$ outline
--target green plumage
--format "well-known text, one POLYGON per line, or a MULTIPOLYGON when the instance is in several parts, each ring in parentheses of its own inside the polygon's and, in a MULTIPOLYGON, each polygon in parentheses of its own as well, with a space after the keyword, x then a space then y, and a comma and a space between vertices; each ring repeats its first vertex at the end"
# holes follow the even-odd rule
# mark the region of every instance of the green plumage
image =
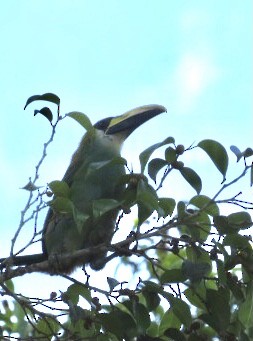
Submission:
MULTIPOLYGON (((120 152, 121 144, 115 136, 106 135, 100 131, 95 129, 86 133, 80 144, 78 149, 72 158, 71 164, 64 175, 63 180, 70 186, 70 198, 79 213, 90 216, 81 227, 77 227, 74 217, 70 214, 60 214, 50 209, 46 218, 44 227, 43 244, 43 251, 50 255, 69 253, 74 251, 103 243, 109 243, 112 237, 116 219, 118 214, 118 208, 104 214, 99 218, 93 216, 93 206, 94 200, 101 199, 113 199, 118 200, 125 186, 119 185, 119 179, 125 172, 123 164, 106 162, 120 156, 120 152)), ((98 257, 94 257, 88 261, 94 269, 98 269, 102 266, 105 255, 98 254, 98 257)), ((59 264, 58 271, 67 273, 73 270, 73 267, 83 264, 83 261, 73 264, 70 260, 68 264, 59 264)))
MULTIPOLYGON (((106 118, 96 123, 93 128, 87 132, 81 142, 79 147, 73 156, 70 165, 63 178, 70 188, 70 199, 74 206, 74 210, 70 213, 60 213, 52 208, 50 208, 45 221, 42 238, 43 250, 43 254, 49 256, 49 262, 51 257, 61 255, 101 244, 101 243, 110 244, 113 234, 117 217, 120 207, 119 201, 125 185, 120 185, 120 179, 125 172, 124 166, 122 162, 109 162, 120 157, 121 146, 125 140, 135 129, 148 120, 167 110, 163 106, 155 105, 149 105, 136 108, 120 116, 106 118), (97 201, 106 199, 115 205, 100 216, 94 208, 97 201)), ((92 268, 97 270, 102 268, 106 262, 106 252, 103 254, 99 253, 88 258, 75 260, 71 257, 63 263, 59 261, 54 263, 53 273, 70 273, 78 266, 89 263, 92 268)))

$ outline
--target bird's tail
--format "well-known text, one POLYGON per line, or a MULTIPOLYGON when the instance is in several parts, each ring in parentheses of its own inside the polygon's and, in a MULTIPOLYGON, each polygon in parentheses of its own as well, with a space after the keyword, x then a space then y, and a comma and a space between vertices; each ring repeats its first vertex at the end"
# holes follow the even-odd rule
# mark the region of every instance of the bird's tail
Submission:
POLYGON ((26 255, 22 256, 17 256, 5 258, 0 258, 0 269, 3 269, 7 267, 8 266, 22 266, 29 265, 42 262, 43 261, 47 260, 47 258, 48 258, 46 254, 41 253, 39 254, 26 255))

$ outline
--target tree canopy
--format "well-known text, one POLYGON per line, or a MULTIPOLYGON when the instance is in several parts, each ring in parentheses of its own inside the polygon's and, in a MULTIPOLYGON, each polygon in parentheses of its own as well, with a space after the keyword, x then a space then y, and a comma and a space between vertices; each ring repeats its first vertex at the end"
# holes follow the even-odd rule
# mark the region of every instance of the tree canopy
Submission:
MULTIPOLYGON (((0 316, 0 335, 7 340, 15 336, 21 340, 30 337, 34 340, 96 340, 100 341, 137 340, 157 341, 237 340, 250 341, 253 337, 253 259, 251 230, 252 222, 250 211, 253 207, 253 202, 243 196, 243 187, 239 193, 234 192, 233 186, 248 177, 248 188, 253 184, 252 149, 240 150, 240 146, 231 146, 230 152, 218 141, 205 139, 188 147, 176 142, 174 137, 170 136, 150 146, 139 155, 141 173, 137 174, 130 170, 125 159, 121 158, 113 161, 123 163, 128 171, 121 179, 125 187, 124 193, 119 203, 105 198, 93 203, 93 214, 102 216, 120 205, 121 209, 114 232, 119 232, 124 217, 133 207, 137 207, 137 216, 128 237, 106 246, 106 243, 59 257, 85 257, 92 254, 108 251, 110 255, 117 255, 122 266, 129 268, 138 279, 134 287, 116 276, 107 278, 107 288, 90 285, 89 269, 83 269, 86 275, 86 282, 80 282, 70 276, 60 275, 69 280, 69 285, 64 292, 52 292, 48 299, 27 297, 15 292, 15 278, 34 272, 49 272, 50 264, 48 259, 24 266, 12 267, 12 258, 41 238, 42 231, 37 227, 38 215, 49 205, 55 209, 74 214, 73 205, 69 197, 69 188, 66 182, 56 180, 41 188, 37 184, 41 167, 56 133, 58 124, 71 117, 88 130, 92 128, 89 118, 81 112, 71 112, 62 117, 60 113, 60 98, 53 93, 31 96, 27 101, 25 108, 32 102, 41 100, 51 102, 57 105, 56 119, 48 107, 35 111, 33 115, 40 114, 49 119, 52 129, 51 136, 44 145, 41 158, 36 166, 34 175, 24 188, 30 195, 22 213, 22 219, 13 238, 9 257, 2 261, 1 286, 2 304, 0 316), (213 195, 203 192, 203 180, 196 169, 187 165, 187 155, 195 151, 207 155, 210 160, 210 173, 220 185, 218 191, 213 195), (178 200, 168 195, 164 189, 179 177, 180 181, 188 183, 196 192, 194 196, 178 200), (22 250, 14 251, 14 247, 21 231, 29 220, 34 224, 33 236, 22 250), (231 179, 227 179, 227 171, 233 167, 237 161, 241 166, 241 172, 231 179), (225 204, 230 206, 228 213, 222 208, 225 204), (156 151, 160 151, 160 157, 156 157, 156 151), (230 195, 226 197, 228 187, 230 195)), ((92 172, 106 165, 101 163, 92 172)), ((79 215, 75 219, 85 219, 79 215)))

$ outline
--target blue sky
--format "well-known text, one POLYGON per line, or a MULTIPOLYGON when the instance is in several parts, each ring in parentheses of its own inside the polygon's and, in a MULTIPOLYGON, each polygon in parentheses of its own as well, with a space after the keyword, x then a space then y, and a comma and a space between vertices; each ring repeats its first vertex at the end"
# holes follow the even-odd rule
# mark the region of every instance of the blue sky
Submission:
MULTIPOLYGON (((19 219, 19 212, 23 207, 28 193, 20 189, 34 173, 34 167, 41 154, 42 146, 50 134, 50 126, 43 117, 33 117, 33 110, 39 106, 33 105, 23 110, 26 99, 32 95, 53 92, 60 96, 62 114, 75 110, 85 112, 93 122, 105 117, 119 114, 139 105, 157 103, 167 107, 168 113, 159 116, 138 129, 125 144, 124 155, 133 165, 143 149, 169 136, 174 136, 177 142, 188 146, 205 138, 216 139, 228 147, 233 143, 242 149, 252 145, 252 40, 252 22, 253 4, 251 0, 175 1, 168 0, 150 1, 102 1, 10 0, 1 3, 0 20, 0 39, 1 43, 0 66, 1 119, 0 130, 1 147, 0 151, 2 188, 1 203, 1 249, 7 250, 19 219)), ((83 133, 82 128, 70 120, 65 120, 58 129, 55 143, 51 146, 47 160, 41 171, 39 185, 61 178, 83 133)), ((202 169, 205 174, 210 164, 202 155, 196 154, 188 161, 202 169)), ((183 186, 176 191, 179 196, 186 191, 183 186)), ((231 164, 236 159, 231 153, 231 164)))

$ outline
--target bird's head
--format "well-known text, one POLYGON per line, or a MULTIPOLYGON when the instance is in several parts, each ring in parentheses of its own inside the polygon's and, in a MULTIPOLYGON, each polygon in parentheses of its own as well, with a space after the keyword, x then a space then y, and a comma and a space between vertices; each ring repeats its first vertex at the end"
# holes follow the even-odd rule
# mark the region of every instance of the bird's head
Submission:
POLYGON ((160 105, 145 105, 133 109, 119 116, 106 118, 99 121, 94 125, 94 128, 102 132, 106 136, 111 137, 113 136, 118 139, 121 145, 126 139, 134 130, 147 121, 156 116, 162 113, 167 111, 165 107, 160 105))

